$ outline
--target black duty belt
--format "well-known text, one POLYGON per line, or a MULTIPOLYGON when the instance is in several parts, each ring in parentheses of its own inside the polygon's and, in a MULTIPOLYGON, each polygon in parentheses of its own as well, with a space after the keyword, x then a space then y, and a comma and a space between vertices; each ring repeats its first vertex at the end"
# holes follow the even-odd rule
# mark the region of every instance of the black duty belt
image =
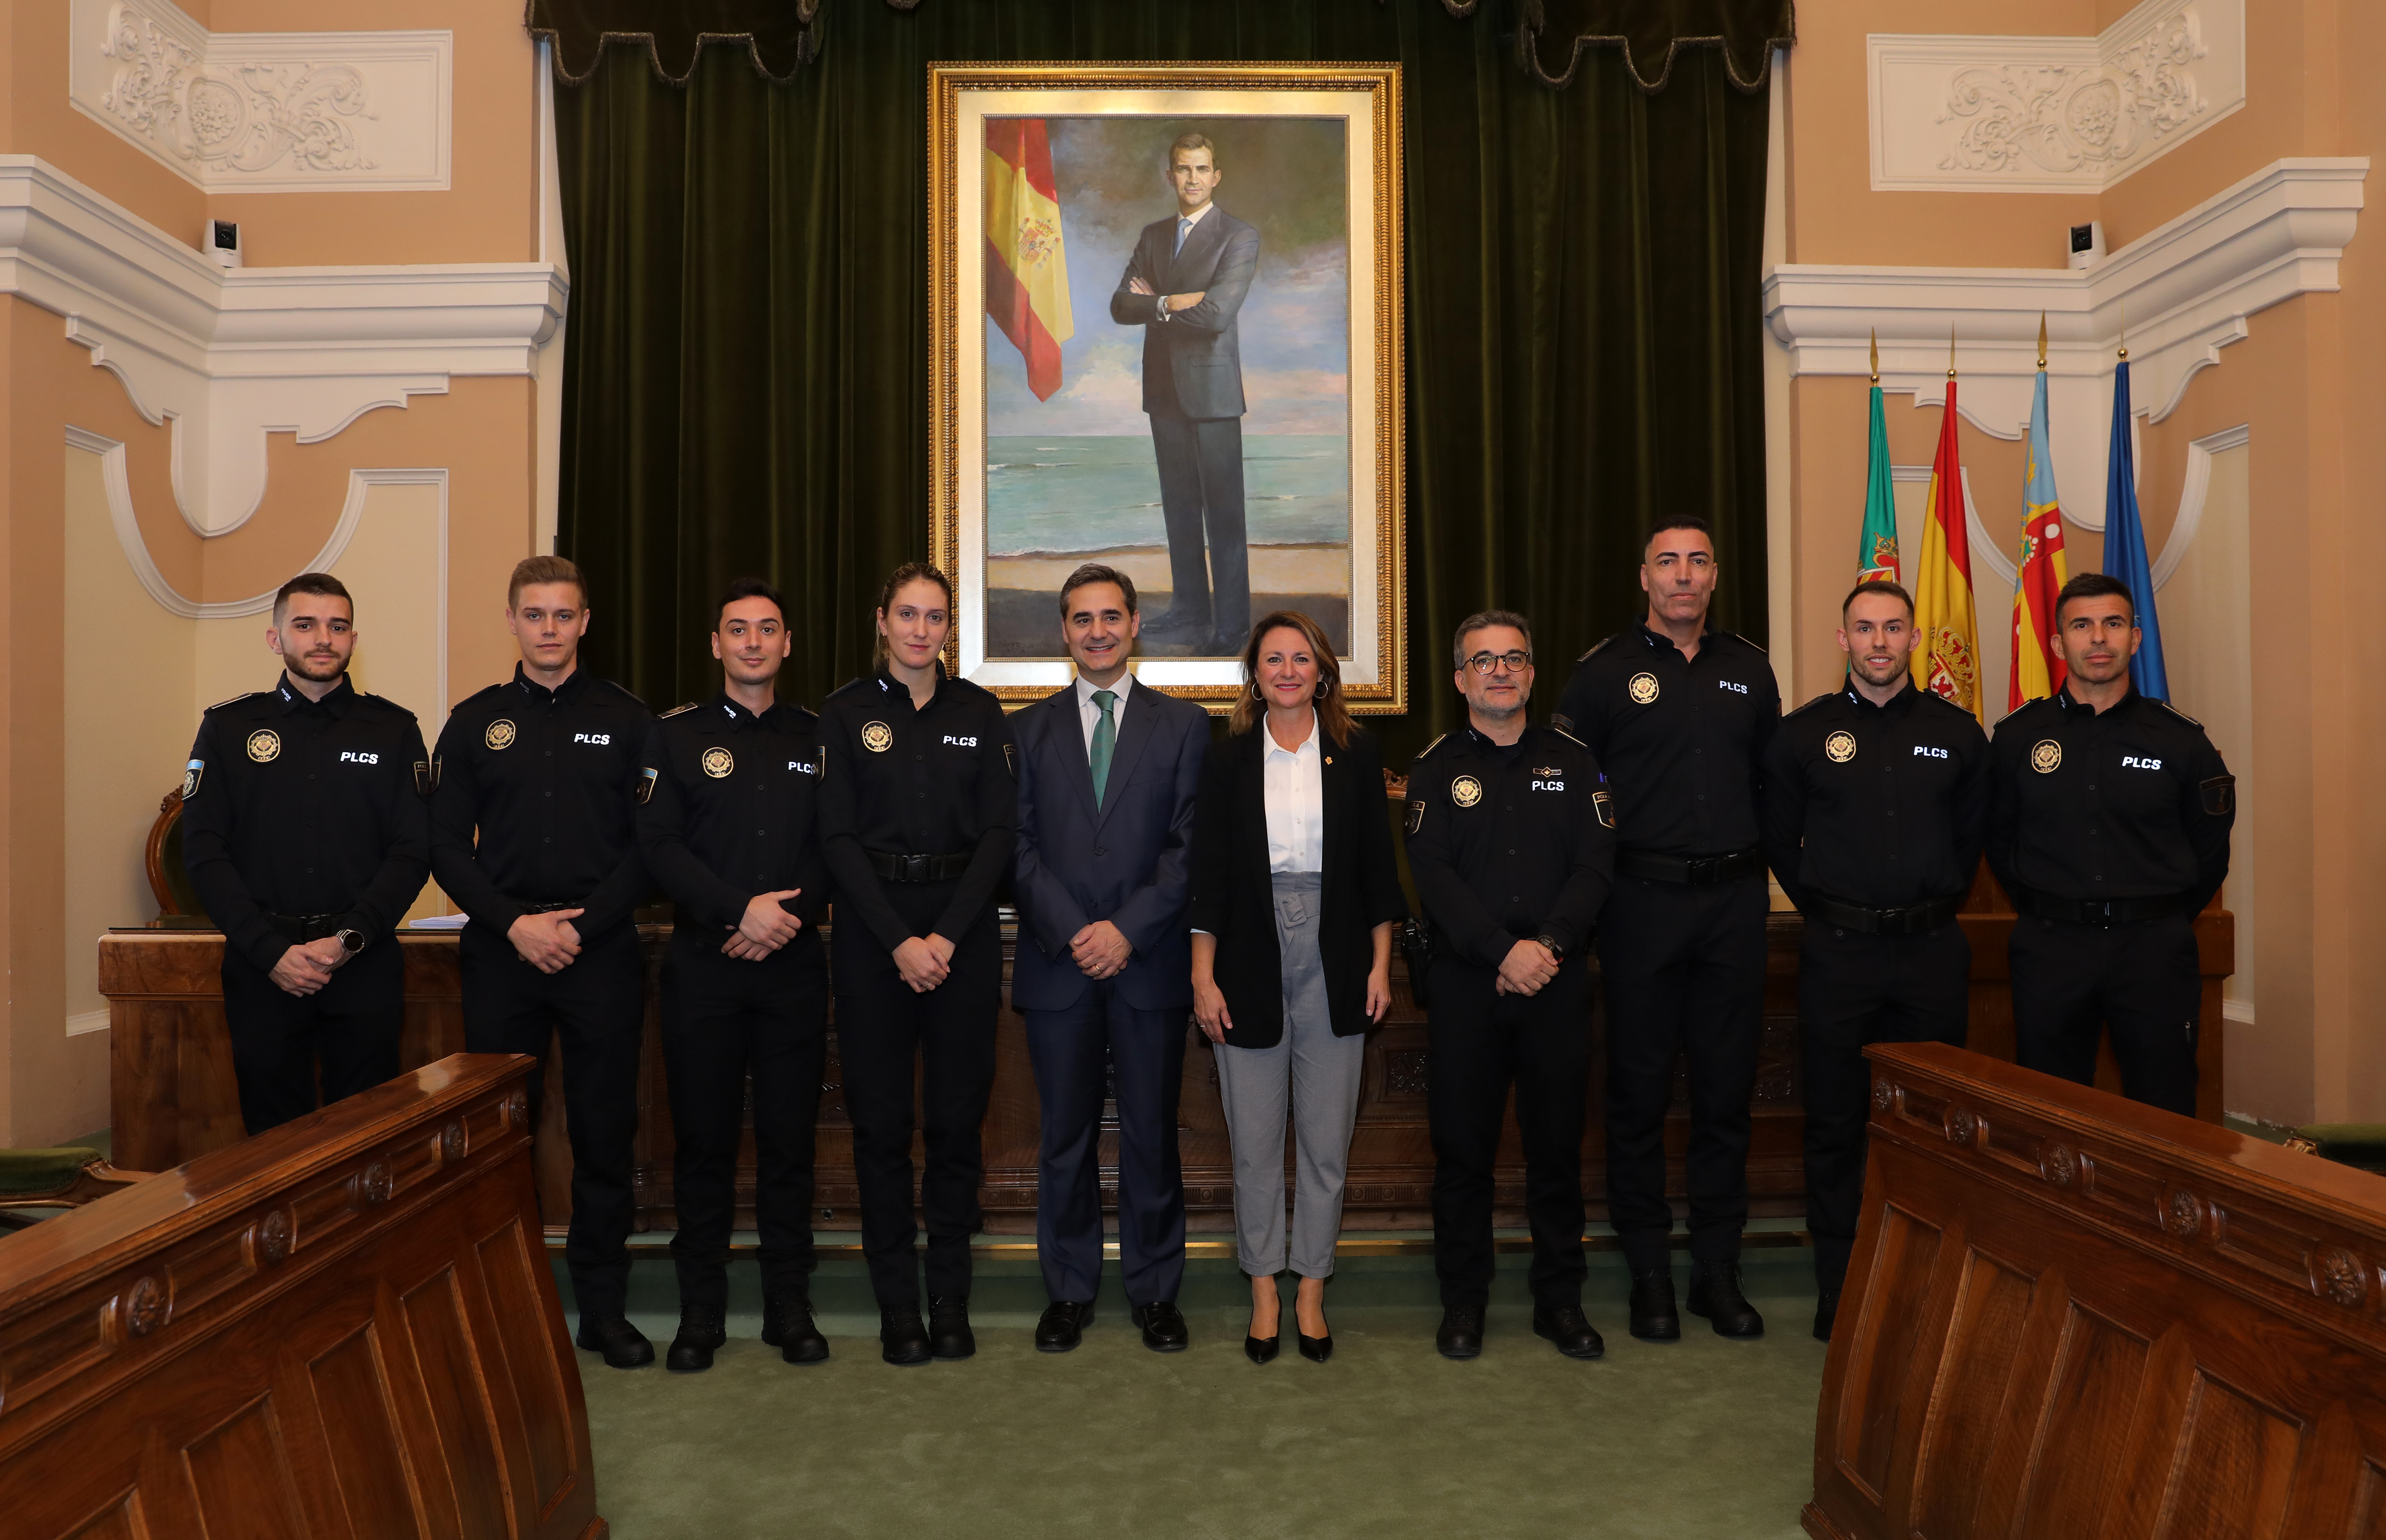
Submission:
POLYGON ((958 879, 966 872, 973 858, 973 852, 936 855, 899 854, 877 851, 864 851, 873 870, 881 879, 891 882, 912 883, 939 882, 958 879))
POLYGON ((301 945, 334 936, 338 932, 340 916, 329 914, 293 916, 266 911, 263 916, 283 938, 301 945))
POLYGON ((2172 917, 2186 912, 2185 895, 2169 895, 2104 900, 2067 899, 2033 892, 2017 906, 2026 916, 2042 920, 2103 926, 2172 917))
POLYGON ((1898 908, 1866 908, 1815 895, 1812 918, 1837 928, 1882 936, 1905 936, 1924 933, 1944 925, 1955 916, 1963 900, 1961 895, 1898 908))
POLYGON ((1634 851, 1619 851, 1615 857, 1615 869, 1621 875, 1696 886, 1711 886, 1745 876, 1762 875, 1765 869, 1761 848, 1752 847, 1744 850, 1706 857, 1681 858, 1634 851))
POLYGON ((584 908, 587 902, 584 900, 524 903, 520 906, 523 914, 546 914, 569 908, 584 908))

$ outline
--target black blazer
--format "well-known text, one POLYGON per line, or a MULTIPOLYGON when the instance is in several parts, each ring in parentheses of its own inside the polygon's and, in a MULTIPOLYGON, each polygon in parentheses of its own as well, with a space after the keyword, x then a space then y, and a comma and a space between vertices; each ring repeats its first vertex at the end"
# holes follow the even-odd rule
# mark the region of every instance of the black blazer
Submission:
MULTIPOLYGON (((1263 723, 1209 752, 1196 805, 1190 924, 1217 937, 1213 973, 1234 1023, 1224 1038, 1230 1046, 1262 1048, 1275 1045, 1283 1035, 1283 983, 1268 856, 1262 768, 1268 732, 1263 723)), ((1372 929, 1407 917, 1389 827, 1379 750, 1372 734, 1354 724, 1348 746, 1336 746, 1329 734, 1321 742, 1324 837, 1320 946, 1333 1033, 1345 1037, 1366 1030, 1365 983, 1373 962, 1372 929)))

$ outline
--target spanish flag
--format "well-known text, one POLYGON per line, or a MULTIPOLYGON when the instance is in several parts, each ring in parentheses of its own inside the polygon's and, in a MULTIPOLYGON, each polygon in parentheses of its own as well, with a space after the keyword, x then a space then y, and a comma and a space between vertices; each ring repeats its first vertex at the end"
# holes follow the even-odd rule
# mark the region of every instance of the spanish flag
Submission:
POLYGON ((985 165, 986 302, 988 313, 1024 357, 1029 385, 1039 400, 1048 399, 1061 386, 1061 344, 1074 334, 1060 208, 1044 119, 988 119, 985 165))
POLYGON ((1915 588, 1915 625, 1923 639, 1913 655, 1912 670, 1917 686, 1934 692, 1979 717, 1981 707, 1971 569, 1968 555, 1965 499, 1957 441, 1956 383, 1951 369, 1939 444, 1934 459, 1915 588))
POLYGON ((2023 532, 2013 608, 2013 648, 2007 709, 2016 709, 2029 700, 2052 696, 2066 680, 2066 665, 2051 641, 2055 629, 2055 599, 2067 578, 2063 520, 2051 466, 2047 377, 2042 363, 2037 380, 2028 432, 2023 532))

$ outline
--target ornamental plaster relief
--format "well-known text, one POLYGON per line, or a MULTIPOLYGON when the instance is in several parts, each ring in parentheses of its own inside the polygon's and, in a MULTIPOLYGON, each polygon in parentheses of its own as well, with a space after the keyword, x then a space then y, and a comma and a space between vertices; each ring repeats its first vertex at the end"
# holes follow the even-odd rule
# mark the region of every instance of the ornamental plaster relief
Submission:
POLYGON ((2021 37, 1877 34, 1867 37, 1871 184, 1875 191, 2101 191, 2243 106, 2245 0, 2147 0, 2096 37, 2021 37))
POLYGON ((447 31, 211 33, 167 0, 72 0, 69 87, 73 106, 200 187, 212 191, 446 190, 450 184, 452 37, 447 31))

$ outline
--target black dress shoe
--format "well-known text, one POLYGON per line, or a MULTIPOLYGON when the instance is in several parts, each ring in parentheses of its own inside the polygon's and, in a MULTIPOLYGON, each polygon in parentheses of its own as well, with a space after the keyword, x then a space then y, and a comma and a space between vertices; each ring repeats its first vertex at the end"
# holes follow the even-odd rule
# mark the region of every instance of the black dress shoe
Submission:
POLYGON ((655 1354, 651 1342, 622 1316, 582 1317, 575 1341, 580 1348, 600 1352, 607 1365, 622 1370, 641 1367, 654 1361, 655 1354))
POLYGON ((1041 1316, 1035 1331, 1034 1345, 1038 1352, 1060 1353, 1073 1350, 1081 1345, 1083 1329, 1091 1322, 1094 1313, 1093 1302, 1053 1301, 1041 1316))
POLYGON ((665 1356, 666 1369, 677 1372, 697 1372, 710 1369, 716 1350, 726 1341, 722 1311, 710 1306, 683 1305, 679 1328, 665 1356))
POLYGON ((1743 1296, 1737 1261, 1696 1261, 1689 1298, 1689 1308, 1693 1314, 1708 1317, 1716 1334, 1736 1338, 1752 1338, 1764 1334, 1764 1320, 1743 1296))
POLYGON ((916 1304, 907 1302, 898 1305, 882 1305, 881 1338, 883 1358, 886 1363, 905 1367, 922 1365, 930 1361, 931 1354, 929 1336, 916 1304))
POLYGON ((781 1347, 785 1361, 797 1364, 810 1364, 824 1361, 829 1356, 829 1344, 814 1323, 808 1294, 793 1291, 766 1300, 761 1339, 767 1345, 781 1347))
POLYGON ((1547 1309, 1535 1308, 1532 1324, 1535 1334, 1551 1341, 1563 1356, 1578 1359, 1596 1359, 1603 1356, 1603 1341, 1578 1306, 1563 1306, 1547 1309))
POLYGON ((1675 1341, 1680 1337, 1680 1327, 1670 1266, 1634 1274, 1629 1305, 1628 1333, 1638 1339, 1656 1341, 1675 1341))
POLYGON ((932 1357, 947 1360, 968 1358, 974 1354, 974 1340, 969 1319, 967 1296, 930 1296, 929 1338, 932 1357))
MULTIPOLYGON (((1255 1364, 1263 1365, 1272 1361, 1277 1357, 1280 1349, 1281 1337, 1280 1333, 1265 1340, 1247 1335, 1244 1346, 1246 1356, 1255 1364)), ((1304 1344, 1310 1339, 1302 1338, 1304 1344)))
POLYGON ((1818 1296, 1812 1335, 1817 1340, 1827 1343, 1831 1340, 1840 1296, 1836 1292, 1818 1296))
POLYGON ((1133 1322, 1141 1330, 1143 1343, 1146 1347, 1156 1352, 1176 1352, 1185 1350, 1189 1346, 1189 1331, 1184 1317, 1173 1301, 1157 1301, 1149 1304, 1132 1307, 1133 1322))
POLYGON ((1300 1355, 1313 1362, 1324 1363, 1331 1358, 1333 1350, 1333 1340, 1330 1334, 1313 1338, 1296 1331, 1297 1344, 1300 1355))
POLYGON ((1482 1352, 1484 1331, 1484 1309, 1478 1306, 1457 1305, 1446 1307, 1437 1335, 1437 1348, 1442 1357, 1453 1359, 1473 1359, 1482 1352))

